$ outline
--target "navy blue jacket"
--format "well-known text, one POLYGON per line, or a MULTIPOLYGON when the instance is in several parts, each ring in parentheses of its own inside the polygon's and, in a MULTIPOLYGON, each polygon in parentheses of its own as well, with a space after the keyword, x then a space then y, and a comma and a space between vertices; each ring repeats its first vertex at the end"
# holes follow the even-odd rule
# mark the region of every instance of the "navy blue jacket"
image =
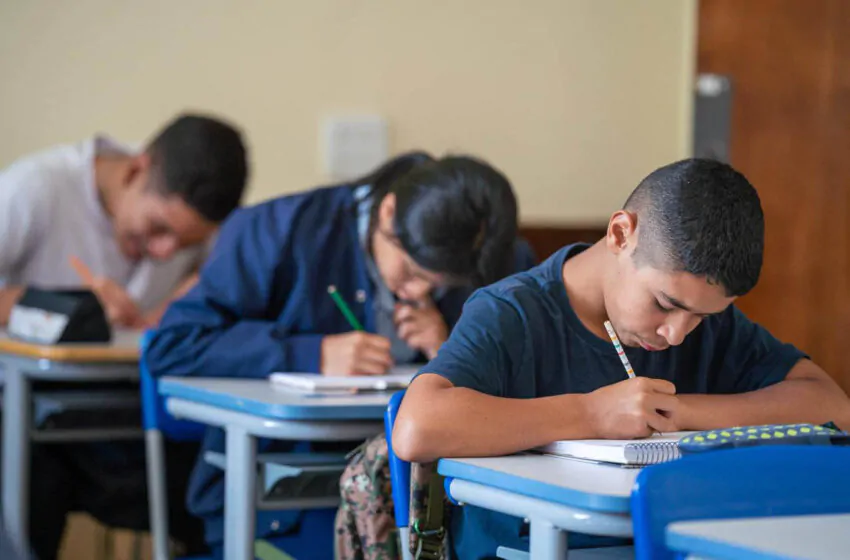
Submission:
MULTIPOLYGON (((357 225, 357 204, 351 186, 320 189, 279 198, 236 212, 223 226, 215 249, 201 272, 199 284, 184 297, 171 305, 150 342, 145 358, 153 375, 264 378, 274 371, 319 372, 321 339, 326 335, 348 332, 352 329, 329 297, 327 287, 334 284, 367 331, 374 332, 373 287, 367 269, 367 257, 360 242, 357 225)), ((222 539, 223 473, 199 459, 190 482, 188 501, 189 510, 207 521, 207 540, 214 543, 222 539)), ((451 288, 435 302, 450 329, 457 321, 471 288, 451 288)), ((526 270, 535 264, 533 254, 525 242, 516 243, 516 271, 526 270)), ((224 433, 213 428, 207 432, 202 450, 224 451, 224 433)), ((278 516, 276 527, 283 531, 298 519, 295 511, 289 521, 278 516)), ((267 450, 271 442, 260 440, 258 450, 267 450)), ((286 448, 279 441, 274 448, 286 448)))

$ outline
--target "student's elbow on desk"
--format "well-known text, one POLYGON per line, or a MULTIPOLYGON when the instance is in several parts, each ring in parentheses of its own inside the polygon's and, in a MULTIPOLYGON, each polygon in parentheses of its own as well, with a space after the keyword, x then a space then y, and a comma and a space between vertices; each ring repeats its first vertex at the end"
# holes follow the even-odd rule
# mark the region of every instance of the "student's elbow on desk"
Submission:
POLYGON ((393 450, 400 459, 410 462, 426 462, 435 459, 429 451, 427 443, 429 438, 425 433, 421 422, 416 419, 408 419, 399 417, 397 420, 392 433, 392 442, 393 450))
POLYGON ((440 420, 445 420, 434 405, 440 400, 440 392, 454 387, 449 381, 437 375, 426 374, 414 381, 407 390, 394 425, 392 435, 392 446, 396 455, 404 461, 421 463, 435 460, 441 457, 439 445, 442 439, 447 435, 440 420))

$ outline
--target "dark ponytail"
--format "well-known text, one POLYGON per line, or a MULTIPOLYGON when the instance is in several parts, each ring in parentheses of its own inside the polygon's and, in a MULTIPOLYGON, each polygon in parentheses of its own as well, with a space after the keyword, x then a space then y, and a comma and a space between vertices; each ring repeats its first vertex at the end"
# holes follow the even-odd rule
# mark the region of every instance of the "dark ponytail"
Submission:
POLYGON ((505 176, 483 161, 467 156, 451 156, 419 165, 396 180, 389 189, 396 195, 394 231, 402 246, 415 262, 427 270, 446 275, 458 283, 480 285, 491 283, 509 274, 514 257, 513 245, 517 234, 517 205, 513 189, 505 176))
POLYGON ((371 188, 368 196, 373 197, 373 207, 377 207, 382 199, 390 190, 394 182, 418 166, 427 163, 433 162, 434 158, 425 151, 410 151, 394 157, 366 175, 349 183, 356 186, 369 185, 371 188))
POLYGON ((450 156, 436 160, 424 151, 414 151, 397 156, 369 174, 350 184, 372 186, 367 196, 371 199, 370 236, 374 233, 380 203, 389 192, 396 195, 396 207, 392 232, 412 259, 426 270, 447 276, 455 283, 477 286, 489 284, 511 273, 513 269, 515 240, 517 233, 517 204, 511 184, 505 176, 484 161, 468 156, 450 156))
MULTIPOLYGON (((364 199, 371 199, 371 205, 369 225, 369 237, 371 238, 377 223, 377 217, 381 201, 391 189, 395 182, 418 166, 435 161, 431 155, 423 151, 411 151, 392 158, 379 167, 368 174, 349 183, 357 187, 367 185, 370 189, 364 199)), ((371 242, 367 245, 371 248, 371 242)))

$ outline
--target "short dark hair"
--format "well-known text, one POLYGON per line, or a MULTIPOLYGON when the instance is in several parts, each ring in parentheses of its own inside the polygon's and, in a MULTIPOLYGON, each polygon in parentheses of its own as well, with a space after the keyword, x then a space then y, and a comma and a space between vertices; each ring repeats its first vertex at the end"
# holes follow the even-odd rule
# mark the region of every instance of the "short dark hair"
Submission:
POLYGON ((239 205, 243 195, 248 174, 246 151, 240 132, 231 125, 218 119, 194 114, 182 114, 165 126, 148 145, 146 152, 151 157, 152 186, 165 195, 179 196, 188 205, 211 222, 221 222, 239 205))
POLYGON ((689 273, 723 286, 730 297, 744 295, 756 285, 762 267, 764 244, 764 217, 758 194, 745 176, 727 164, 708 159, 686 159, 662 167, 652 172, 640 183, 627 200, 623 209, 637 213, 639 238, 635 256, 637 264, 649 262, 655 266, 689 273))
POLYGON ((402 246, 415 262, 427 270, 443 274, 458 283, 477 286, 489 284, 507 275, 514 260, 514 245, 517 233, 517 203, 511 184, 505 176, 484 161, 468 156, 451 156, 433 160, 419 157, 417 164, 393 181, 388 190, 396 195, 394 231, 402 246))

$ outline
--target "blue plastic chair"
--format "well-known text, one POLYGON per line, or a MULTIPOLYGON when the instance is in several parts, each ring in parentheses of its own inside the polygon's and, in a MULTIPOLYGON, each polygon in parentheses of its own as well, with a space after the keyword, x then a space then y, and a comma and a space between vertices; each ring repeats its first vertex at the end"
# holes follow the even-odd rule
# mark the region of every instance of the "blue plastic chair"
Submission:
POLYGON ((149 519, 154 560, 166 560, 170 558, 169 545, 169 527, 167 497, 167 480, 164 439, 186 442, 196 442, 202 439, 206 428, 203 424, 175 419, 165 410, 164 401, 158 393, 158 380, 151 375, 145 360, 145 353, 153 333, 149 331, 144 333, 141 340, 140 385, 146 452, 146 463, 149 509, 149 519))
POLYGON ((677 554, 665 545, 665 532, 668 524, 678 521, 792 515, 850 513, 850 480, 847 476, 850 459, 850 448, 810 446, 765 446, 699 454, 675 461, 646 468, 637 478, 631 499, 635 539, 635 557, 639 560, 647 559, 660 560, 678 558, 677 554))
MULTIPOLYGON (((141 340, 140 385, 145 436, 150 524, 154 560, 168 560, 170 556, 165 453, 164 444, 166 439, 185 442, 201 441, 207 428, 204 424, 177 419, 167 412, 164 399, 158 391, 158 380, 150 372, 145 360, 145 352, 152 336, 152 332, 145 332, 141 340)), ((331 560, 333 556, 333 536, 336 508, 321 508, 303 511, 297 532, 267 540, 275 548, 298 560, 331 560)), ((258 510, 256 514, 256 526, 264 530, 273 524, 278 512, 258 510)))
POLYGON ((412 560, 412 555, 409 549, 409 511, 410 489, 410 475, 411 467, 409 463, 400 459, 393 450, 392 443, 392 432, 395 420, 405 392, 401 391, 391 397, 384 416, 385 430, 388 448, 388 452, 395 520, 398 531, 402 556, 402 560, 412 560))

